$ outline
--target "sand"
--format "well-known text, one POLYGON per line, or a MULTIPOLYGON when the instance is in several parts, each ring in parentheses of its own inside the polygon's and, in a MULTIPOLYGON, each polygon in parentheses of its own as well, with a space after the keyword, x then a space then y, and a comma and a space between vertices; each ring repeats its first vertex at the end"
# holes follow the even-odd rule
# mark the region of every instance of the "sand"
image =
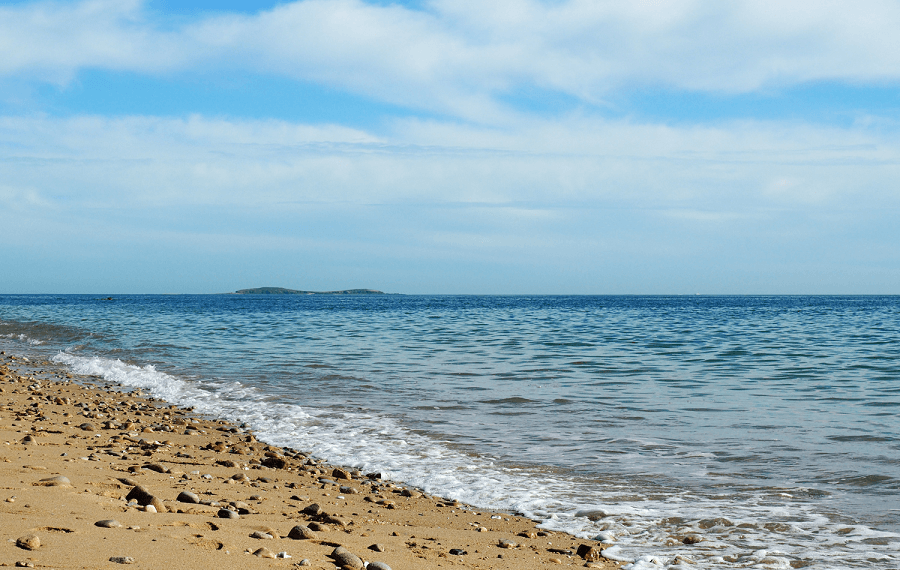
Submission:
MULTIPOLYGON (((616 568, 618 564, 598 556, 604 545, 537 528, 534 520, 474 508, 364 474, 313 460, 300 451, 269 446, 234 425, 197 416, 162 401, 103 385, 98 378, 74 377, 48 362, 25 361, 21 356, 1 354, 0 363, 0 479, 0 565, 45 568, 156 568, 168 570, 187 568, 305 568, 333 570, 342 566, 332 555, 339 545, 376 568, 399 570, 427 568, 540 568, 564 566, 616 568), (142 486, 154 500, 128 501, 135 486, 142 486), (288 536, 297 525, 319 528, 302 539, 288 536), (203 504, 176 501, 182 491, 193 492, 203 504), (238 514, 238 518, 221 518, 223 506, 238 514), (315 503, 322 510, 317 516, 303 511, 315 503), (586 559, 576 555, 579 547, 591 549, 586 559), (262 554, 290 557, 269 558, 253 554, 263 548, 262 554), (451 554, 451 549, 461 549, 465 554, 451 554)), ((343 559, 353 569, 353 557, 343 559)))

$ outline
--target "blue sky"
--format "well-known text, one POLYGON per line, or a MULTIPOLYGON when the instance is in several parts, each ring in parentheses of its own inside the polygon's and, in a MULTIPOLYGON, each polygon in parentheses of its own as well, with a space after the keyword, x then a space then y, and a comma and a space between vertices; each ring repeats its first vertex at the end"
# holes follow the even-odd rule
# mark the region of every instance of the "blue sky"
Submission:
POLYGON ((0 239, 7 270, 0 272, 0 292, 199 293, 266 285, 319 290, 362 287, 409 293, 900 293, 900 35, 900 6, 892 2, 643 1, 425 0, 406 2, 343 0, 205 2, 81 0, 0 2, 0 239))

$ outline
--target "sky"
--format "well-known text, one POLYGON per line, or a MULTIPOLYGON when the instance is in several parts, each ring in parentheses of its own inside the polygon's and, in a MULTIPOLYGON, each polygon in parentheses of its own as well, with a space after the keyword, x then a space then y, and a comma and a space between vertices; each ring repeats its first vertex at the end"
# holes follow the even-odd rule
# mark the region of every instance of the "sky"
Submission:
POLYGON ((892 0, 729 0, 492 0, 304 0, 296 1, 114 0, 0 1, 0 293, 217 293, 267 285, 309 290, 372 288, 394 293, 555 294, 900 294, 900 4, 892 0))

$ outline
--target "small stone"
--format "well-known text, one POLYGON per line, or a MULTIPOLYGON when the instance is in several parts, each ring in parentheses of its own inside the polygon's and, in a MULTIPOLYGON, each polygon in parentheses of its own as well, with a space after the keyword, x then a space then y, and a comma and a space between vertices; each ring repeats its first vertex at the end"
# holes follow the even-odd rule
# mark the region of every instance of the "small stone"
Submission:
POLYGON ((240 518, 240 515, 235 511, 228 509, 223 508, 218 511, 217 515, 219 518, 236 519, 240 518))
POLYGON ((362 570, 365 568, 363 560, 342 546, 337 546, 330 555, 336 562, 338 566, 347 567, 357 570, 362 570))
POLYGON ((283 552, 279 552, 276 556, 276 558, 283 559, 288 559, 293 558, 285 551, 281 551, 283 552))
POLYGON ((562 564, 562 560, 560 558, 552 557, 548 560, 552 563, 558 564, 562 564))
POLYGON ((325 532, 331 530, 329 526, 327 525, 316 522, 311 522, 308 526, 311 530, 319 532, 325 532))
POLYGON ((121 564, 134 564, 136 560, 132 557, 128 556, 114 556, 109 558, 110 562, 121 564))
POLYGON ((366 566, 366 570, 392 570, 386 563, 380 562, 371 562, 366 566))
POLYGON ((189 491, 183 491, 178 494, 176 501, 184 503, 199 504, 200 500, 198 496, 194 493, 189 491))
POLYGON ((164 466, 160 464, 148 464, 143 466, 143 468, 159 473, 165 474, 170 472, 170 470, 164 466))
POLYGON ((702 542, 703 538, 699 536, 695 535, 688 535, 682 540, 683 544, 687 545, 691 545, 696 544, 702 542))
POLYGON ((343 527, 346 527, 349 523, 345 520, 335 515, 325 515, 322 520, 326 523, 333 524, 343 527))
POLYGON ((119 521, 112 519, 106 520, 101 520, 94 523, 96 527, 107 528, 119 528, 123 526, 119 521))
POLYGON ((350 472, 346 470, 338 468, 333 469, 331 476, 337 478, 337 479, 352 480, 353 478, 350 472))
POLYGON ((382 544, 378 543, 376 543, 369 546, 368 549, 377 552, 385 552, 385 548, 382 544))
POLYGON ((88 422, 86 422, 81 424, 77 427, 85 431, 96 431, 96 427, 92 423, 88 422))
POLYGON ((268 558, 273 559, 277 556, 270 550, 268 548, 262 547, 253 552, 255 556, 263 558, 268 558))
POLYGON ((16 546, 23 549, 28 550, 35 550, 41 546, 41 542, 39 538, 35 535, 31 534, 20 537, 16 540, 16 546))
POLYGON ((37 445, 38 443, 36 439, 32 436, 30 435, 26 435, 21 441, 22 444, 27 445, 37 445))
POLYGON ((478 527, 478 532, 488 532, 488 529, 485 527, 480 527, 479 529, 478 527))
POLYGON ((17 561, 15 564, 16 567, 22 567, 33 568, 35 567, 33 562, 27 561, 17 561))
POLYGON ((255 531, 249 535, 251 538, 260 539, 273 539, 274 537, 270 534, 266 533, 262 531, 255 531))
POLYGON ((67 477, 63 476, 57 476, 55 477, 42 479, 35 485, 42 486, 51 486, 70 487, 72 486, 71 482, 67 477))
POLYGON ((355 488, 347 486, 341 486, 339 489, 340 492, 344 494, 357 494, 360 492, 355 488))
POLYGON ((155 506, 153 505, 147 505, 144 507, 144 511, 148 513, 157 513, 159 512, 155 506))
POLYGON ((287 466, 287 462, 283 458, 279 457, 267 457, 260 462, 263 466, 275 469, 282 469, 287 466))
POLYGON ((535 531, 532 531, 528 530, 530 531, 525 531, 518 533, 518 536, 532 539, 537 538, 537 535, 535 531))
POLYGON ((578 546, 576 551, 576 555, 587 561, 596 561, 601 559, 601 549, 592 545, 582 544, 578 546))
POLYGON ((311 566, 311 561, 308 559, 302 559, 296 564, 299 566, 311 566))
POLYGON ((498 544, 499 547, 507 549, 512 549, 517 547, 518 545, 517 543, 511 540, 507 539, 501 539, 498 544))
POLYGON ((308 515, 315 516, 322 512, 322 508, 317 504, 312 504, 302 509, 303 513, 308 515))
POLYGON ((319 537, 315 532, 306 526, 302 525, 297 525, 290 530, 288 537, 295 540, 306 539, 311 540, 315 540, 319 537))
POLYGON ((455 549, 450 549, 449 554, 454 555, 462 556, 463 555, 468 555, 467 551, 457 548, 453 548, 455 549))

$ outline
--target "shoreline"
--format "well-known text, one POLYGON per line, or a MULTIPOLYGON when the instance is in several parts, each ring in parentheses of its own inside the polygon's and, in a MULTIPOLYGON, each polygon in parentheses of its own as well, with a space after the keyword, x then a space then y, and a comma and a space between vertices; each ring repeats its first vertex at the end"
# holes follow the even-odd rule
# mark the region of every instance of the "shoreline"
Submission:
POLYGON ((370 561, 369 568, 398 570, 428 567, 493 568, 540 568, 557 565, 613 569, 621 564, 601 557, 601 550, 610 546, 537 527, 533 520, 500 512, 485 511, 368 474, 314 459, 308 453, 258 442, 252 432, 222 420, 205 418, 161 400, 143 395, 139 391, 121 392, 94 377, 80 377, 67 373, 59 364, 0 353, 0 438, 4 443, 0 458, 0 518, 6 539, 0 549, 0 564, 61 568, 115 568, 124 563, 147 568, 248 568, 257 567, 360 568, 358 560, 370 561), (36 536, 41 545, 28 551, 27 536, 36 536), (356 556, 333 557, 340 546, 356 556), (268 558, 283 553, 290 558, 268 558), (147 493, 133 491, 140 485, 147 493))

